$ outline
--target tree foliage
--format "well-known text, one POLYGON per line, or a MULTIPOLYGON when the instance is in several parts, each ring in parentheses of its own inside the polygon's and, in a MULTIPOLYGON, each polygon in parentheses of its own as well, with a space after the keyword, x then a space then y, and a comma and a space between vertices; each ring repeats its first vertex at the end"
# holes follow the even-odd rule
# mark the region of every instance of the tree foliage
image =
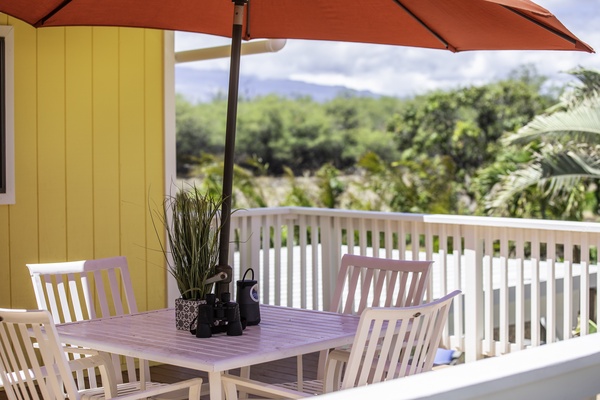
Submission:
MULTIPOLYGON (((278 205, 294 205, 426 213, 485 214, 534 217, 580 219, 589 198, 600 199, 598 185, 592 185, 600 170, 600 118, 598 114, 600 80, 597 72, 582 69, 570 72, 582 83, 558 97, 556 92, 545 89, 545 79, 531 67, 523 66, 505 79, 487 84, 427 93, 410 99, 361 97, 344 94, 330 101, 319 103, 307 97, 287 98, 274 95, 241 100, 238 107, 234 201, 249 207, 261 207, 269 203, 256 180, 257 174, 285 178, 288 193, 277 196, 278 205), (314 187, 306 188, 297 177, 311 177, 314 187), (592 186, 597 190, 590 196, 592 186)), ((183 176, 201 178, 206 189, 215 192, 220 190, 225 129, 226 100, 219 97, 208 103, 191 104, 177 97, 177 172, 183 176)))

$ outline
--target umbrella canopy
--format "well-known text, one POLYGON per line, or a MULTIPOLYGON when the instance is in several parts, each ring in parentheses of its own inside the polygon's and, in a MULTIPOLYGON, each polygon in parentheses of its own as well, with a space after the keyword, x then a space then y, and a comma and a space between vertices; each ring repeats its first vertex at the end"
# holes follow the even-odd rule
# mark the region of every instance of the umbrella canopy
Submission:
MULTIPOLYGON (((115 26, 152 28, 203 33, 231 37, 232 41, 223 180, 223 202, 222 215, 226 217, 220 238, 219 269, 229 274, 226 283, 231 282, 231 269, 228 265, 231 202, 241 39, 270 38, 324 40, 386 44, 448 50, 454 52, 473 50, 565 50, 593 52, 592 48, 580 40, 546 9, 528 0, 246 0, 170 0, 0 0, 0 11, 38 27, 67 26, 115 26)), ((219 285, 217 292, 228 290, 227 286, 219 285)))
MULTIPOLYGON (((481 50, 516 50, 535 49, 592 51, 590 47, 576 38, 563 24, 546 9, 527 0, 257 0, 239 1, 240 5, 246 3, 243 20, 242 38, 246 40, 258 38, 286 38, 359 42, 445 49, 452 51, 481 50)), ((0 11, 21 19, 36 27, 76 25, 144 27, 204 33, 230 37, 233 7, 229 0, 33 0, 1 0, 0 11)))

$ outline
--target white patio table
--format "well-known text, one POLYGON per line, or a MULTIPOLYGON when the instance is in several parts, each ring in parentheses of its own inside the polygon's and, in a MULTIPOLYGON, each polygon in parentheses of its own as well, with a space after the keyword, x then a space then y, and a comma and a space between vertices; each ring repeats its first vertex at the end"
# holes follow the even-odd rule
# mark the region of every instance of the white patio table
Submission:
POLYGON ((165 309, 120 316, 69 323, 57 325, 57 330, 65 343, 87 347, 101 351, 130 356, 208 372, 211 400, 222 400, 221 374, 225 371, 328 349, 352 343, 360 317, 335 313, 265 305, 261 305, 261 321, 259 325, 247 327, 241 336, 214 335, 210 338, 197 338, 188 331, 176 330, 175 325, 175 309, 165 309))

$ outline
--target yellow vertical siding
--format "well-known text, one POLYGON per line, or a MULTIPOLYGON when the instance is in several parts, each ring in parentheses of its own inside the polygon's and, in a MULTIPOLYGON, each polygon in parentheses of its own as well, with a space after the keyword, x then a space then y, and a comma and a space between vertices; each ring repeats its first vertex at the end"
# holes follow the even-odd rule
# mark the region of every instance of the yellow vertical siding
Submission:
POLYGON ((93 140, 92 92, 92 28, 86 27, 68 28, 65 34, 65 156, 66 186, 66 228, 67 258, 72 259, 82 259, 94 253, 93 238, 93 175, 92 156, 93 140))
POLYGON ((94 216, 94 245, 96 257, 107 257, 121 252, 120 241, 120 235, 111 234, 120 231, 120 198, 119 171, 120 167, 119 152, 119 116, 120 110, 119 99, 119 33, 117 29, 105 28, 93 28, 93 71, 92 84, 93 114, 102 118, 93 118, 93 176, 94 186, 93 190, 94 216))
MULTIPOLYGON (((145 169, 147 178, 147 199, 159 199, 158 203, 149 205, 150 208, 160 207, 160 200, 164 195, 165 142, 163 132, 165 123, 163 116, 163 104, 158 104, 152 99, 159 98, 165 98, 163 85, 156 84, 164 81, 164 69, 145 68, 145 103, 148 138, 146 145, 145 169)), ((148 289, 146 302, 149 309, 157 309, 167 303, 165 278, 166 274, 164 255, 159 251, 160 247, 151 218, 150 212, 145 214, 145 224, 147 241, 145 254, 147 262, 147 281, 149 286, 157 285, 156 290, 148 289)), ((163 65, 163 37, 155 35, 145 35, 145 65, 163 65)))
MULTIPOLYGON (((121 165, 128 165, 128 168, 122 168, 120 172, 120 181, 122 205, 121 209, 122 229, 121 245, 123 250, 132 256, 129 260, 132 273, 136 278, 133 283, 135 292, 140 292, 140 288, 146 285, 147 278, 145 265, 139 261, 145 260, 146 243, 145 239, 146 189, 145 180, 140 178, 145 176, 145 152, 146 144, 145 131, 146 127, 145 114, 145 91, 143 74, 144 70, 144 36, 143 31, 136 29, 121 29, 120 34, 119 58, 123 61, 120 65, 119 101, 122 106, 127 108, 127 113, 121 113, 119 117, 120 131, 128 133, 120 135, 119 145, 121 149, 120 161, 121 165)), ((145 298, 139 297, 138 301, 142 308, 145 304, 145 298)))
POLYGON ((3 291, 6 286, 10 286, 10 296, 7 303, 2 303, 3 307, 29 308, 34 306, 33 295, 29 288, 31 283, 24 264, 30 259, 39 260, 38 181, 38 154, 37 131, 38 124, 37 115, 38 111, 37 92, 37 47, 31 44, 36 42, 37 33, 35 29, 15 19, 9 19, 9 25, 14 25, 15 89, 14 97, 15 105, 15 174, 16 205, 0 207, 9 210, 9 242, 10 256, 7 264, 0 266, 2 270, 9 269, 10 282, 0 281, 3 291))
POLYGON ((0 279, 0 307, 32 308, 35 302, 25 264, 31 262, 48 262, 125 255, 130 265, 139 309, 159 308, 166 306, 164 261, 157 249, 156 235, 151 225, 149 204, 160 204, 163 194, 164 174, 163 32, 155 30, 85 27, 35 29, 17 20, 0 15, 0 21, 15 26, 15 89, 16 205, 0 205, 0 272, 9 279, 0 279))
MULTIPOLYGON (((51 28, 37 31, 37 52, 38 56, 37 71, 37 101, 38 105, 37 116, 38 124, 37 129, 38 169, 37 173, 39 225, 38 236, 40 259, 51 260, 63 260, 67 258, 66 247, 66 205, 65 113, 65 28, 51 28)), ((17 59, 15 69, 19 69, 19 63, 17 59)), ((15 110, 18 116, 20 110, 15 110)))

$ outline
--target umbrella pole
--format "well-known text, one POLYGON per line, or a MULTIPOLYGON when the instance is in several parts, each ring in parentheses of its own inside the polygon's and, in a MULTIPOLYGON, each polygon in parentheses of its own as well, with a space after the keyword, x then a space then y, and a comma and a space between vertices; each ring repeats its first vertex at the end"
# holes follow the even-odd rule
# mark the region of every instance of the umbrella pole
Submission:
POLYGON ((247 0, 235 0, 231 50, 229 85, 227 112, 224 164, 222 191, 222 207, 221 211, 222 221, 222 227, 220 232, 219 245, 219 263, 217 267, 217 272, 226 272, 227 278, 216 285, 215 293, 219 299, 222 292, 229 292, 229 284, 232 280, 232 268, 229 264, 230 217, 231 213, 234 158, 239 82, 239 76, 241 51, 242 28, 244 8, 247 0))

